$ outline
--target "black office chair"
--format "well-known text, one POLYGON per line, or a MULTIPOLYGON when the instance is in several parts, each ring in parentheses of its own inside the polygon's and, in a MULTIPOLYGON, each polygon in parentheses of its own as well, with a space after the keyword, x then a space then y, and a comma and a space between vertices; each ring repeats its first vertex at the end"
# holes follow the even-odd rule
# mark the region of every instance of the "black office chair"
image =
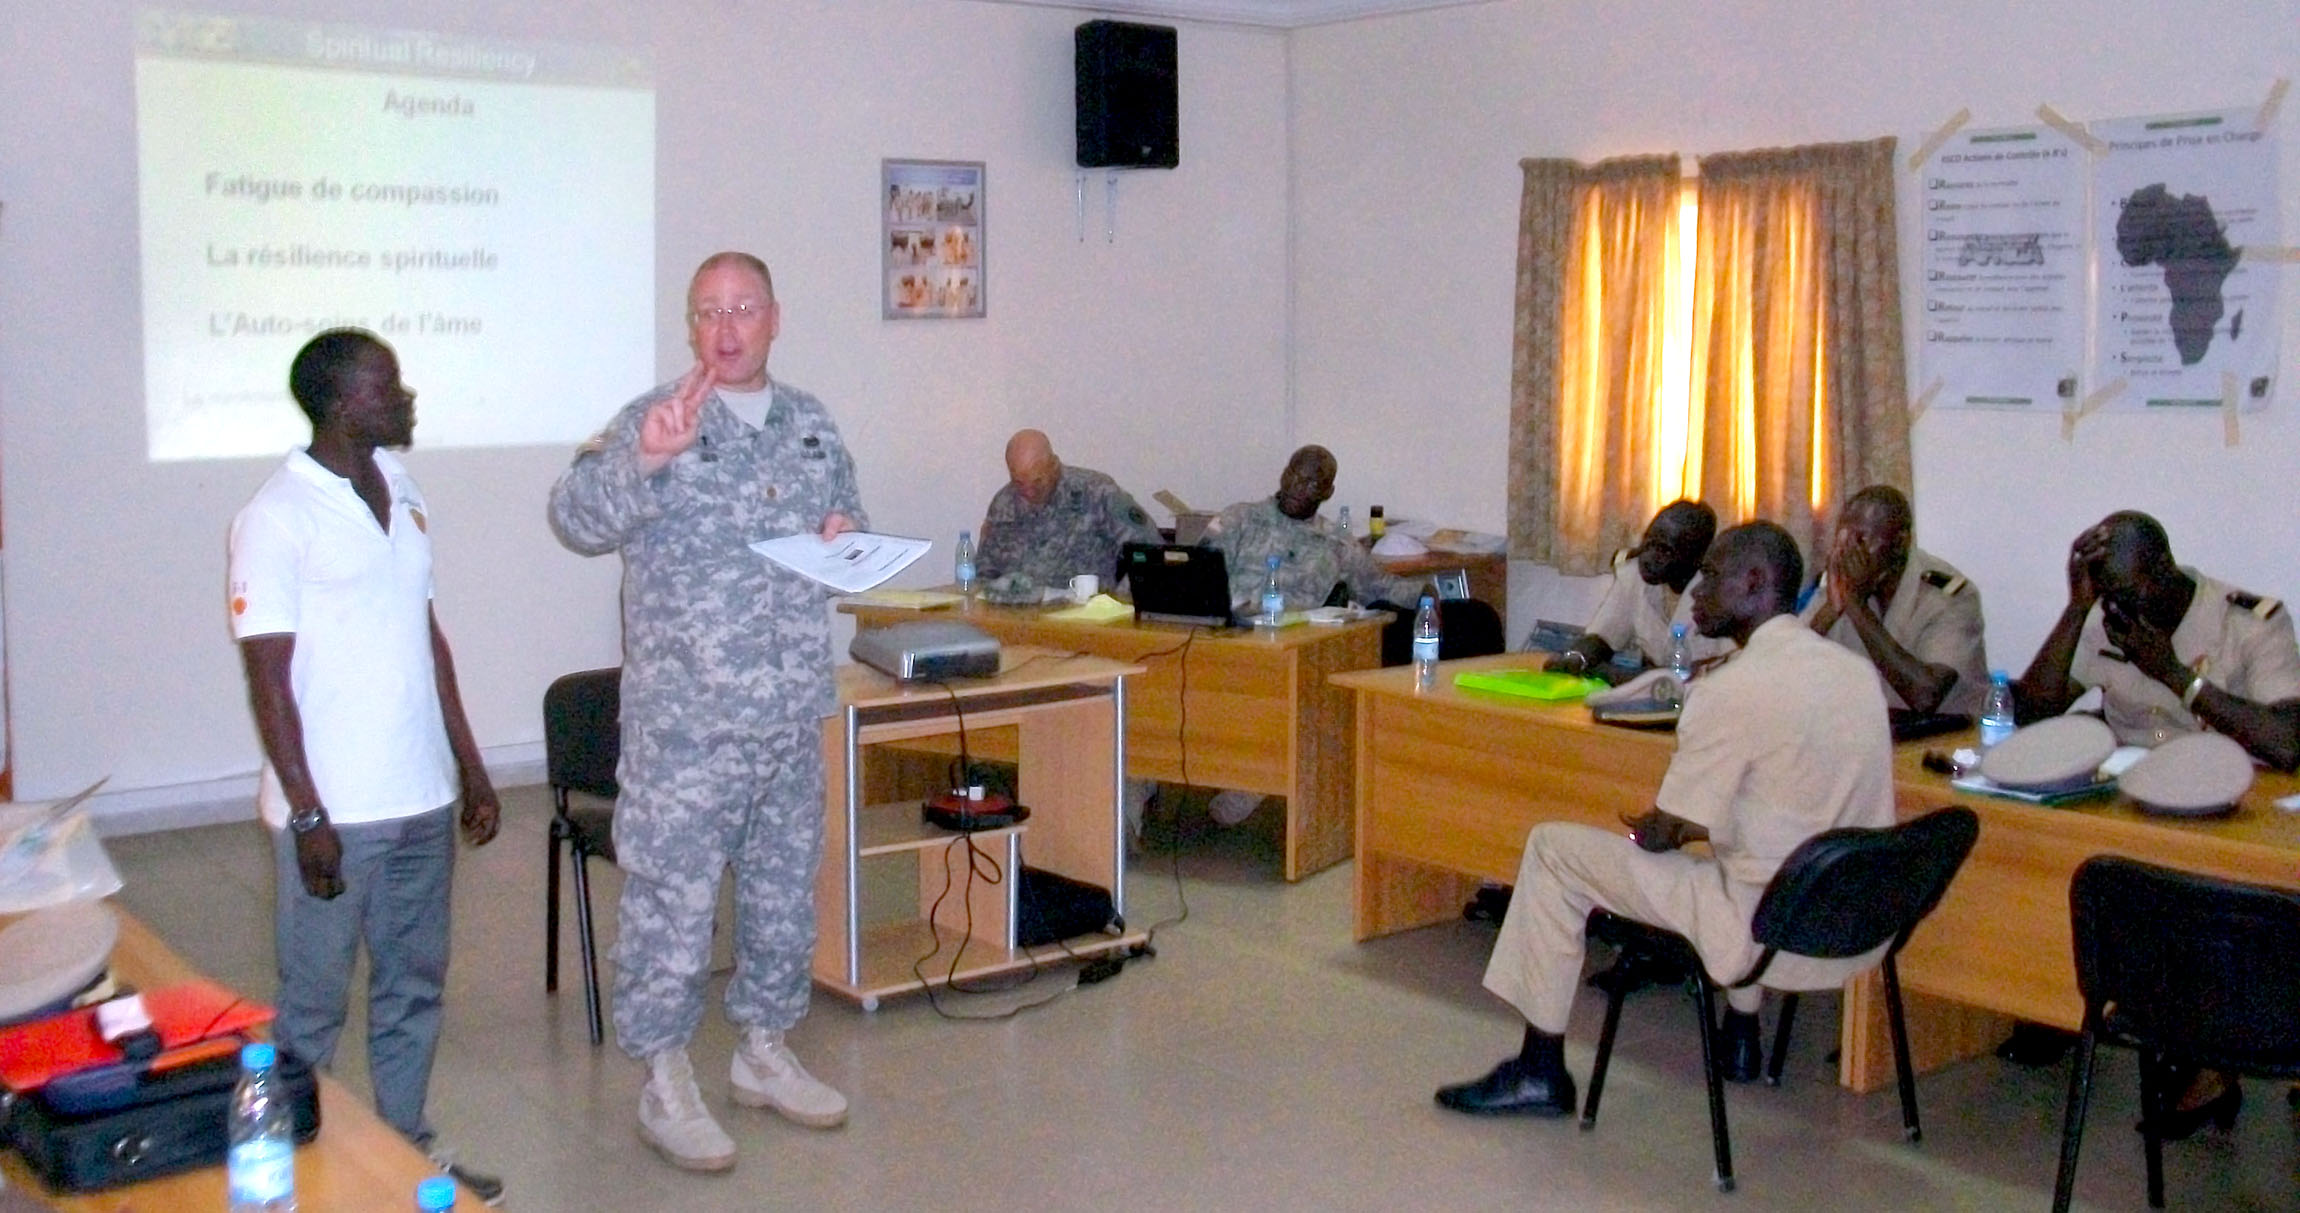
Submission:
MULTIPOLYGON (((1832 829, 1807 840, 1786 859, 1764 892, 1752 923, 1752 936, 1764 949, 1748 972, 1729 986, 1737 989, 1761 983, 1776 954, 1783 952, 1818 958, 1851 958, 1887 944, 1881 963, 1906 1136, 1911 1142, 1922 1139, 1895 958, 1920 922, 1936 907, 1978 836, 1978 817, 1969 809, 1951 806, 1887 829, 1832 829)), ((1682 935, 1598 909, 1590 915, 1589 936, 1681 964, 1698 1012, 1703 1069, 1707 1083, 1718 1189, 1734 1189, 1715 1004, 1720 985, 1708 974, 1689 940, 1682 935)), ((1585 1130, 1594 1126, 1626 991, 1618 986, 1611 991, 1581 1122, 1585 1130)), ((1777 1086, 1795 1014, 1797 993, 1785 991, 1767 1079, 1777 1086)))
POLYGON ((543 707, 547 771, 554 799, 554 817, 550 825, 547 888, 545 982, 547 993, 557 990, 560 912, 560 853, 563 840, 569 847, 591 1044, 601 1044, 603 1031, 594 929, 587 864, 592 857, 616 862, 612 833, 613 801, 618 794, 616 767, 619 754, 619 669, 609 668, 569 674, 554 681, 546 691, 543 707), (570 805, 572 792, 608 801, 608 805, 570 805))
MULTIPOLYGON (((1478 599, 1450 599, 1439 602, 1441 622, 1440 660, 1498 654, 1506 651, 1506 637, 1503 623, 1494 607, 1478 599)), ((1393 619, 1383 629, 1381 642, 1383 666, 1403 665, 1410 662, 1414 616, 1418 605, 1386 604, 1394 612, 1393 619)))
POLYGON ((2070 886, 2075 962, 2086 1011, 2069 1089, 2054 1203, 2056 1213, 2070 1207, 2098 1042, 2137 1049, 2141 1063, 2142 1125, 2149 1207, 2164 1207, 2160 1120, 2178 1095, 2165 1080, 2170 1066, 2189 1065, 2287 1079, 2300 1077, 2300 893, 2187 873, 2114 856, 2096 856, 2078 867, 2070 886))

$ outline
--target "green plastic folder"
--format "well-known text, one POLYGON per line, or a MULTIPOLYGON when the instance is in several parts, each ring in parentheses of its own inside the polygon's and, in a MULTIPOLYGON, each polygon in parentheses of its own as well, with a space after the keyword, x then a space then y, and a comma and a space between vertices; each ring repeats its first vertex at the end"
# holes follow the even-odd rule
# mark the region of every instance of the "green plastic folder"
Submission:
POLYGON ((1601 680, 1570 674, 1527 669, 1461 672, 1454 677, 1455 686, 1544 701, 1564 701, 1578 699, 1607 685, 1601 680))

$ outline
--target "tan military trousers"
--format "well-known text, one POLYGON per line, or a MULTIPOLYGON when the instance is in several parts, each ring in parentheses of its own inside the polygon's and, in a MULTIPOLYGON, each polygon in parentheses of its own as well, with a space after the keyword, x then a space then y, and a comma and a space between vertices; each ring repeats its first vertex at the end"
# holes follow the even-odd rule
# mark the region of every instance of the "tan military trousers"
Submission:
MULTIPOLYGON (((1741 979, 1761 951, 1750 937, 1749 924, 1762 889, 1735 889, 1714 859, 1681 851, 1659 854, 1642 851, 1624 835, 1577 824, 1544 823, 1530 832, 1510 908, 1495 944, 1484 979, 1485 987, 1518 1009, 1537 1030, 1562 1035, 1582 976, 1587 916, 1594 907, 1680 933, 1693 942, 1711 975, 1726 984, 1741 979)), ((1734 1010, 1753 1012, 1760 1006, 1761 990, 1752 987, 1727 994, 1734 1010)))

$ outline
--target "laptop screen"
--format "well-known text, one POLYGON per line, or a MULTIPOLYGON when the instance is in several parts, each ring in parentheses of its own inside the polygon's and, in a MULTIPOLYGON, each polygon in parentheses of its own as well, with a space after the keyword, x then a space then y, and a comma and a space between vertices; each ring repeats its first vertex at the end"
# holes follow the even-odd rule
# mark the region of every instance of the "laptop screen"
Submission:
POLYGON ((1209 546, 1128 543, 1121 548, 1120 565, 1131 588, 1137 620, 1227 626, 1232 622, 1228 575, 1223 553, 1209 546))

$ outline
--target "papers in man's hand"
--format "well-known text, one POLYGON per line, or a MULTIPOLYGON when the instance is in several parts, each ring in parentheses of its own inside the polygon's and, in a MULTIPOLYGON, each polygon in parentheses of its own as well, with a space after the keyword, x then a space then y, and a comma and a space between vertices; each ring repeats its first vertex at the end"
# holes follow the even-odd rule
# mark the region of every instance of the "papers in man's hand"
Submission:
POLYGON ((797 534, 751 543, 752 550, 782 566, 842 593, 857 593, 879 585, 909 565, 932 547, 929 540, 856 531, 849 531, 826 543, 816 534, 797 534))

